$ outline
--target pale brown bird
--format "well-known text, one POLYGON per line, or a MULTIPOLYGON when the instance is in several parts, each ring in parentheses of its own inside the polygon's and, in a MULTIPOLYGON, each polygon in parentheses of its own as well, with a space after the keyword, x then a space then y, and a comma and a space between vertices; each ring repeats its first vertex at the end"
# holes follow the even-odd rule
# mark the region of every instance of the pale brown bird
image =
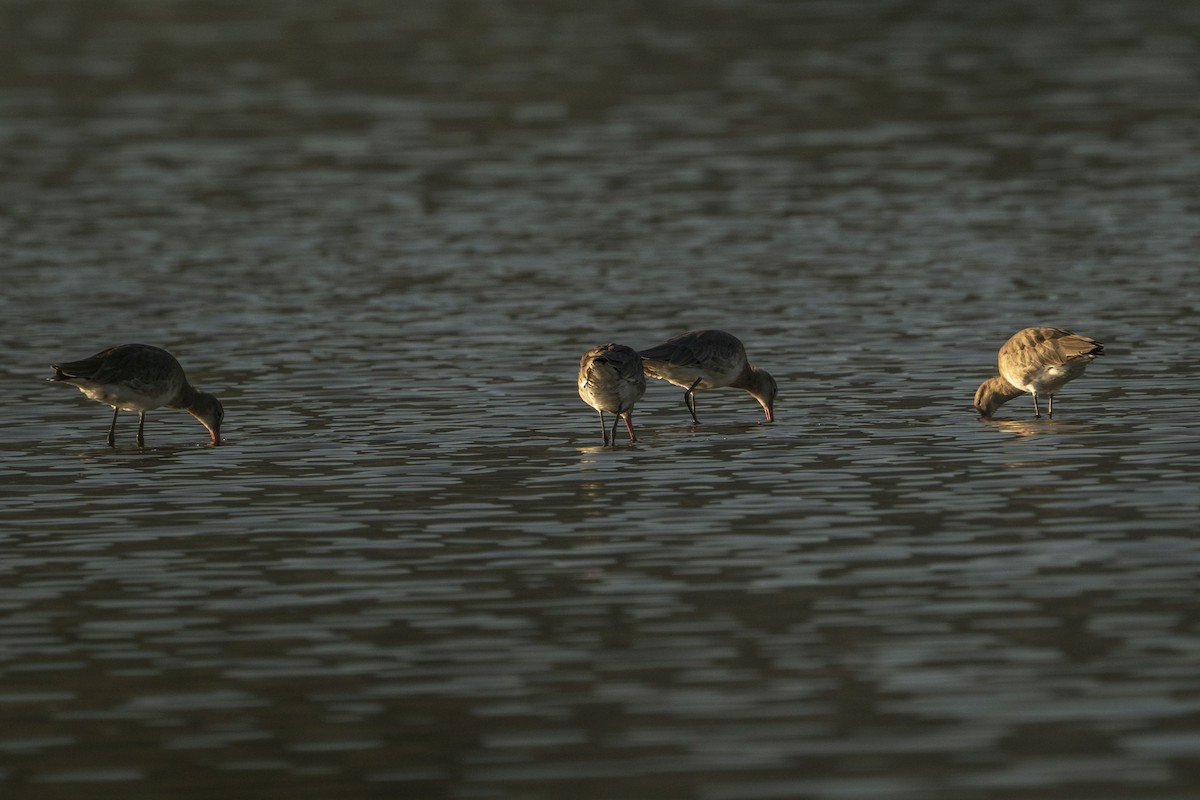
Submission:
POLYGON ((736 337, 721 330, 700 330, 681 334, 641 352, 645 373, 652 377, 662 379, 685 389, 684 400, 695 424, 700 424, 696 413, 695 396, 696 391, 725 387, 740 388, 750 393, 761 405, 765 413, 767 422, 773 422, 777 385, 775 379, 767 372, 750 364, 743 343, 736 337))
POLYGON ((609 343, 597 346, 581 357, 577 383, 580 397, 590 406, 599 412, 604 445, 616 444, 615 438, 618 421, 624 419, 628 432, 630 444, 636 440, 631 415, 635 404, 644 394, 646 385, 641 359, 636 351, 624 345, 609 343), (611 436, 604 419, 605 410, 615 415, 611 436))
POLYGON ((1025 393, 1033 395, 1035 417, 1040 417, 1038 396, 1048 396, 1048 416, 1052 417, 1054 394, 1065 384, 1083 374, 1087 365, 1098 356, 1104 355, 1104 345, 1093 339, 1054 327, 1030 327, 1017 332, 1000 349, 998 355, 999 375, 985 381, 977 389, 974 399, 974 407, 983 418, 990 418, 1001 405, 1011 399, 1025 393))
POLYGON ((115 446, 115 427, 118 413, 122 410, 139 412, 138 446, 144 446, 144 423, 146 411, 166 406, 187 411, 209 430, 212 444, 220 444, 220 429, 224 414, 222 405, 214 396, 197 390, 189 383, 179 362, 165 350, 144 344, 125 344, 110 348, 85 359, 52 365, 56 374, 47 380, 72 384, 90 399, 111 405, 114 413, 107 440, 109 447, 115 446))

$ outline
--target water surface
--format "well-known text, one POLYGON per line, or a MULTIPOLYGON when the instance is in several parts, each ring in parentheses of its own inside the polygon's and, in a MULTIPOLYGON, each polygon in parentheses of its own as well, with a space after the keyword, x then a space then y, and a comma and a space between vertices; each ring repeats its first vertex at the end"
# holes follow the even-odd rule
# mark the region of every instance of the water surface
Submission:
POLYGON ((0 555, 0 789, 6 798, 156 797, 755 798, 1184 798, 1200 791, 1198 578, 1197 302, 1200 16, 1189 5, 1159 2, 944 8, 906 2, 508 4, 180 2, 11 5, 0 12, 0 304, 5 344, 0 555), (639 442, 608 449, 572 382, 580 353, 605 340, 643 347, 697 326, 734 330, 782 387, 774 426, 738 391, 703 393, 694 429, 677 388, 653 381, 635 413, 639 442), (71 389, 44 383, 49 364, 129 340, 167 346, 228 411, 221 448, 186 414, 150 413, 145 450, 134 447, 135 417, 122 414, 115 450, 103 445, 109 412, 71 389), (1024 397, 983 423, 969 405, 1007 335, 1028 324, 1059 324, 1105 341, 1108 354, 1059 396, 1054 419, 1035 420, 1024 397))

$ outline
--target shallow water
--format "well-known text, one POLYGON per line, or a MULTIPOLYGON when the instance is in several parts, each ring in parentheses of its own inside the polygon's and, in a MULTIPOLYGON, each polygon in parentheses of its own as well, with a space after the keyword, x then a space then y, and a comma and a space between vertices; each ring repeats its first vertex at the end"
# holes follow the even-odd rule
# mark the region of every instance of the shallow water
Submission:
POLYGON ((1114 2, 986 11, 904 3, 409 4, 362 3, 39 3, 0 11, 0 251, 5 279, 0 536, 0 786, 4 798, 213 796, 527 798, 1185 798, 1200 792, 1200 653, 1197 362, 1200 13, 1186 4, 1114 2), (603 340, 644 347, 696 326, 734 330, 782 388, 773 426, 745 393, 702 393, 694 429, 677 388, 652 381, 635 414, 639 442, 608 449, 573 384, 579 354, 603 340), (145 450, 134 447, 135 416, 121 415, 116 450, 103 446, 110 413, 70 388, 43 383, 49 364, 125 340, 164 345, 226 406, 225 444, 216 449, 188 415, 150 412, 145 450), (1107 354, 1059 396, 1054 419, 1035 420, 1027 397, 980 422, 969 403, 1006 336, 1026 324, 1060 324, 1105 341, 1107 354))

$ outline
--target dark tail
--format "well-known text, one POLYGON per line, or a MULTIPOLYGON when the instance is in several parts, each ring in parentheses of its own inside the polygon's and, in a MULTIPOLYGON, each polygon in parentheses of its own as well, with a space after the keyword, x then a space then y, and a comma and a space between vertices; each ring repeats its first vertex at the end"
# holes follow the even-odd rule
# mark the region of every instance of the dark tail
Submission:
POLYGON ((48 380, 61 381, 76 379, 83 379, 88 380, 94 378, 104 367, 106 358, 110 351, 107 350, 94 356, 76 361, 52 364, 51 368, 55 370, 56 375, 48 380))

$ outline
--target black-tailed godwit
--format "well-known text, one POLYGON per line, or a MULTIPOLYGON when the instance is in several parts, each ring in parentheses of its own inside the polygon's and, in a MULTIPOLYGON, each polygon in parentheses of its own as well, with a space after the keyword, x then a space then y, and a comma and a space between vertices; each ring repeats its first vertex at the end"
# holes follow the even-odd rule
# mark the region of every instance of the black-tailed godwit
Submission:
POLYGON ((590 406, 599 411, 604 445, 614 444, 618 420, 624 419, 631 443, 636 440, 632 423, 632 412, 634 405, 644 394, 646 385, 641 360, 637 352, 627 346, 609 343, 597 346, 581 357, 578 375, 578 391, 581 398, 590 406), (605 410, 615 415, 611 436, 604 419, 605 410))
POLYGON ((1052 417, 1054 394, 1066 383, 1082 375, 1087 365, 1098 356, 1104 355, 1104 345, 1093 339, 1054 327, 1029 327, 1017 332, 1000 349, 998 355, 999 375, 984 381, 978 388, 974 397, 974 407, 983 418, 990 418, 1003 403, 1025 393, 1033 395, 1035 417, 1040 417, 1038 396, 1048 396, 1048 416, 1052 417))
POLYGON ((774 422, 774 405, 777 393, 777 383, 769 373, 750 364, 743 343, 736 337, 721 330, 702 330, 684 333, 641 352, 645 374, 685 388, 684 400, 695 424, 699 423, 696 413, 695 392, 723 387, 739 388, 748 392, 761 404, 768 422, 774 422))
POLYGON ((82 360, 53 364, 55 375, 47 380, 68 383, 75 386, 90 399, 113 406, 114 413, 107 440, 109 447, 115 446, 115 427, 118 413, 122 410, 139 412, 138 446, 144 446, 144 421, 146 411, 165 406, 184 410, 191 414, 209 430, 212 444, 220 444, 220 429, 224 414, 222 405, 214 396, 197 390, 189 383, 181 366, 171 354, 161 348, 140 344, 126 344, 113 347, 82 360))

